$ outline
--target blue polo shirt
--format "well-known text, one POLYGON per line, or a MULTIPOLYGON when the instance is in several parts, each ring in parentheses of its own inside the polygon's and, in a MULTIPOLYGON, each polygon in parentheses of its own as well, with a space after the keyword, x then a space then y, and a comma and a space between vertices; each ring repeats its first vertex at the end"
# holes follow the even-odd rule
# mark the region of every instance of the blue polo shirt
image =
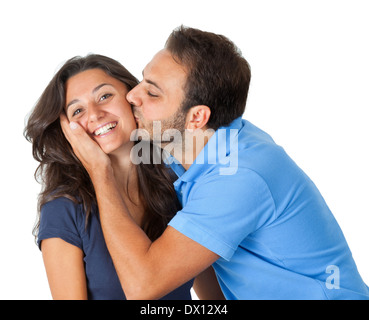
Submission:
POLYGON ((179 178, 174 184, 178 196, 183 207, 171 221, 169 225, 220 256, 213 266, 226 299, 369 299, 369 290, 361 278, 341 229, 315 185, 301 169, 297 166, 280 146, 276 145, 270 136, 246 120, 238 118, 228 127, 220 128, 211 138, 189 169, 185 171, 182 166, 173 162, 171 166, 179 178))

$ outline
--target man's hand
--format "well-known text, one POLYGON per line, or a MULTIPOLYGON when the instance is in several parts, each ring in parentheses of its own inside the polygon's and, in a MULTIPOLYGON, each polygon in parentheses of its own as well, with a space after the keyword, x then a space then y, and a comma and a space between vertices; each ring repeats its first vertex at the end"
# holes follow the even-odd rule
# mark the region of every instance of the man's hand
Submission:
POLYGON ((60 119, 61 126, 64 134, 66 138, 71 145, 75 154, 81 162, 89 174, 91 178, 100 171, 103 171, 107 168, 111 167, 110 159, 103 151, 100 147, 85 131, 78 123, 74 122, 69 122, 65 114, 61 114, 60 119))

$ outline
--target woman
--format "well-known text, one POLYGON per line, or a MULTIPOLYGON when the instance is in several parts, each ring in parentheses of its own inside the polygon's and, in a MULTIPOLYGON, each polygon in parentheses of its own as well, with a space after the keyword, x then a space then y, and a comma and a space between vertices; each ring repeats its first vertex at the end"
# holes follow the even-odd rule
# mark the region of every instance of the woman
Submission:
MULTIPOLYGON (((120 64, 116 61, 100 55, 90 55, 84 58, 76 57, 66 62, 53 78, 43 93, 29 118, 25 131, 25 136, 33 145, 33 156, 40 163, 34 175, 41 180, 43 188, 40 194, 38 207, 40 218, 34 230, 38 244, 42 252, 51 292, 54 299, 126 299, 103 238, 93 186, 87 172, 74 154, 60 127, 59 117, 64 112, 69 119, 79 123, 109 156, 119 185, 119 190, 132 216, 152 240, 160 236, 172 216, 176 213, 179 204, 171 182, 170 174, 163 165, 143 164, 135 166, 130 160, 130 151, 134 143, 130 139, 131 132, 137 127, 129 104, 125 98, 128 91, 137 84, 137 80, 120 64)), ((164 299, 190 299, 190 289, 193 285, 191 281, 164 297, 164 299)))

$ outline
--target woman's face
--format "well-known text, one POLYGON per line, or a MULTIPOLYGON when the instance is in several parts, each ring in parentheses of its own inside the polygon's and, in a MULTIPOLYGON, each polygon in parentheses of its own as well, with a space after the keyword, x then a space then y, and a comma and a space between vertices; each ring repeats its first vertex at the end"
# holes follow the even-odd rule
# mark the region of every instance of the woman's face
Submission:
POLYGON ((131 145, 130 138, 131 132, 136 129, 136 123, 130 105, 126 100, 127 88, 122 82, 110 76, 100 69, 91 69, 80 73, 70 78, 66 83, 66 102, 65 111, 69 121, 73 121, 79 123, 85 130, 100 146, 105 153, 110 154, 126 145, 131 145))

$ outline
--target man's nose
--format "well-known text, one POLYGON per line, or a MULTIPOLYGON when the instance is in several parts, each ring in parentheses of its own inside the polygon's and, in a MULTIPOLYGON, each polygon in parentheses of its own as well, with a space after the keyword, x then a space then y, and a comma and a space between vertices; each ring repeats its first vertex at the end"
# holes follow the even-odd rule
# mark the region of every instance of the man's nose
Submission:
POLYGON ((139 97, 138 92, 138 85, 130 91, 127 93, 126 98, 128 102, 132 105, 137 106, 141 106, 141 99, 139 97))

